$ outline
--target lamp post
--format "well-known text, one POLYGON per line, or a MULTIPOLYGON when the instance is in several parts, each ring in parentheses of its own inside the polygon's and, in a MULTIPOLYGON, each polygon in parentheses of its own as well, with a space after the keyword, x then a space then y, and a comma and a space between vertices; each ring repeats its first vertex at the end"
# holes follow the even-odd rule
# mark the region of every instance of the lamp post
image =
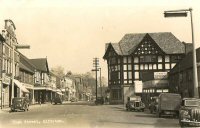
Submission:
POLYGON ((185 17, 187 16, 187 12, 190 12, 191 22, 191 28, 192 36, 193 52, 193 78, 194 86, 193 90, 194 92, 194 96, 195 98, 199 98, 198 87, 198 82, 197 71, 196 56, 196 51, 195 47, 194 34, 193 21, 192 12, 192 8, 188 8, 190 9, 173 10, 167 11, 164 12, 164 16, 167 17, 185 17))
POLYGON ((101 98, 102 96, 102 88, 101 75, 101 68, 99 68, 100 72, 100 82, 101 94, 101 98))

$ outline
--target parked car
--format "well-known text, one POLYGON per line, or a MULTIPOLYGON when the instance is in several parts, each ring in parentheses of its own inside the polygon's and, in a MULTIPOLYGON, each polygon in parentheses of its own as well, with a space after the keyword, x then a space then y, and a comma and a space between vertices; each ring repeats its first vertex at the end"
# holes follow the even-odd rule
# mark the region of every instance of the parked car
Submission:
POLYGON ((128 97, 128 100, 126 104, 126 110, 129 111, 133 111, 131 110, 136 111, 144 111, 145 107, 144 103, 142 102, 140 97, 135 96, 133 97, 128 97))
POLYGON ((61 96, 56 96, 54 99, 54 103, 57 104, 58 103, 62 104, 63 101, 61 96))
POLYGON ((158 98, 158 106, 157 113, 158 117, 161 117, 163 115, 172 115, 178 117, 179 113, 180 106, 181 102, 181 98, 180 94, 170 93, 161 93, 158 98))
POLYGON ((12 102, 11 111, 21 110, 26 111, 30 110, 29 109, 29 102, 28 98, 22 97, 16 97, 12 99, 12 102))
POLYGON ((185 126, 200 126, 200 99, 192 98, 183 98, 181 103, 181 107, 179 111, 180 115, 179 113, 179 123, 182 127, 185 126))
POLYGON ((152 97, 151 104, 150 102, 149 107, 150 113, 156 113, 158 109, 158 97, 152 97))
POLYGON ((104 104, 104 98, 102 97, 97 97, 96 101, 95 99, 95 103, 96 105, 100 104, 104 104))
POLYGON ((69 100, 72 102, 77 102, 79 100, 77 98, 73 97, 69 100))

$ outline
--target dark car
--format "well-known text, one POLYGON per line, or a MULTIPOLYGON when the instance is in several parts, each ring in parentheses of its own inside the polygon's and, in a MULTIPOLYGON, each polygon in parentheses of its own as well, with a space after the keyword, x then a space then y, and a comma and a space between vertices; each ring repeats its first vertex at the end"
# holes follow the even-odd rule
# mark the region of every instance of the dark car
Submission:
POLYGON ((183 98, 182 100, 181 107, 179 111, 179 123, 182 127, 185 126, 198 126, 199 128, 200 124, 200 99, 194 98, 183 98))
POLYGON ((72 102, 78 102, 77 98, 73 97, 69 100, 72 102))
POLYGON ((128 111, 133 111, 131 110, 136 111, 144 111, 145 107, 144 103, 142 101, 138 100, 131 100, 127 102, 126 107, 127 112, 128 111))
POLYGON ((62 104, 62 98, 60 96, 56 96, 58 97, 55 97, 54 102, 55 104, 59 103, 62 104))
POLYGON ((29 100, 27 98, 23 97, 16 97, 12 99, 12 102, 11 111, 15 111, 19 110, 28 111, 29 109, 29 100))
POLYGON ((104 98, 102 97, 97 97, 96 101, 95 99, 95 103, 96 105, 100 104, 104 104, 104 98))

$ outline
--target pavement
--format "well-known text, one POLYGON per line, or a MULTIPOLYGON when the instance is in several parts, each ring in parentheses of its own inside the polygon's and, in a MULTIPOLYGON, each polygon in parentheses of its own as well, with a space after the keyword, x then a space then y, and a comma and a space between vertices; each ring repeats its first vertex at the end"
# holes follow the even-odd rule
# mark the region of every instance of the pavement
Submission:
MULTIPOLYGON (((50 103, 46 103, 44 104, 33 104, 29 106, 30 110, 32 108, 40 107, 43 107, 51 105, 54 105, 50 103)), ((0 108, 0 113, 9 113, 10 111, 10 107, 7 106, 5 107, 1 109, 0 108)), ((72 103, 69 101, 65 101, 62 103, 72 103)))

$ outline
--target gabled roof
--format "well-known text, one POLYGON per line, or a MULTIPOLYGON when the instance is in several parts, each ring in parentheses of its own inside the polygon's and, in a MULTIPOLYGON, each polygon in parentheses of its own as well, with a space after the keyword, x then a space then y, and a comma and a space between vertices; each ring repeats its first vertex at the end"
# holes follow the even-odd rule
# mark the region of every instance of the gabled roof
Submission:
POLYGON ((30 61, 36 68, 38 70, 45 72, 49 72, 48 63, 47 62, 47 58, 39 58, 35 59, 30 59, 30 61))
POLYGON ((20 59, 19 68, 27 71, 31 73, 35 73, 34 72, 36 68, 30 61, 28 58, 21 53, 19 53, 20 59))
POLYGON ((179 40, 170 32, 163 32, 161 33, 149 33, 149 34, 151 37, 158 45, 166 54, 176 54, 185 53, 185 45, 179 40))
MULTIPOLYGON (((172 74, 176 73, 180 71, 181 72, 182 71, 193 67, 193 52, 192 51, 188 53, 185 57, 186 58, 182 58, 184 59, 178 62, 180 63, 178 63, 174 66, 175 67, 170 70, 170 74, 172 74)), ((200 48, 196 49, 196 60, 199 64, 200 62, 200 48)))
MULTIPOLYGON (((125 36, 118 42, 120 43, 112 43, 106 44, 106 52, 108 49, 109 45, 110 45, 114 48, 115 52, 119 55, 129 55, 133 53, 138 46, 142 41, 144 39, 148 36, 150 38, 158 45, 165 54, 181 54, 185 53, 185 47, 184 43, 183 43, 179 40, 170 32, 160 32, 158 33, 139 33, 133 34, 135 33, 125 34, 125 36)), ((104 56, 105 58, 105 55, 104 56)))
POLYGON ((132 48, 136 48, 137 45, 138 47, 138 45, 142 40, 146 34, 147 33, 142 33, 134 34, 130 33, 132 34, 125 34, 125 35, 119 42, 119 46, 121 47, 121 51, 123 55, 127 55, 131 54, 129 52, 132 48))
POLYGON ((1 41, 5 41, 5 39, 0 33, 0 39, 1 41))

